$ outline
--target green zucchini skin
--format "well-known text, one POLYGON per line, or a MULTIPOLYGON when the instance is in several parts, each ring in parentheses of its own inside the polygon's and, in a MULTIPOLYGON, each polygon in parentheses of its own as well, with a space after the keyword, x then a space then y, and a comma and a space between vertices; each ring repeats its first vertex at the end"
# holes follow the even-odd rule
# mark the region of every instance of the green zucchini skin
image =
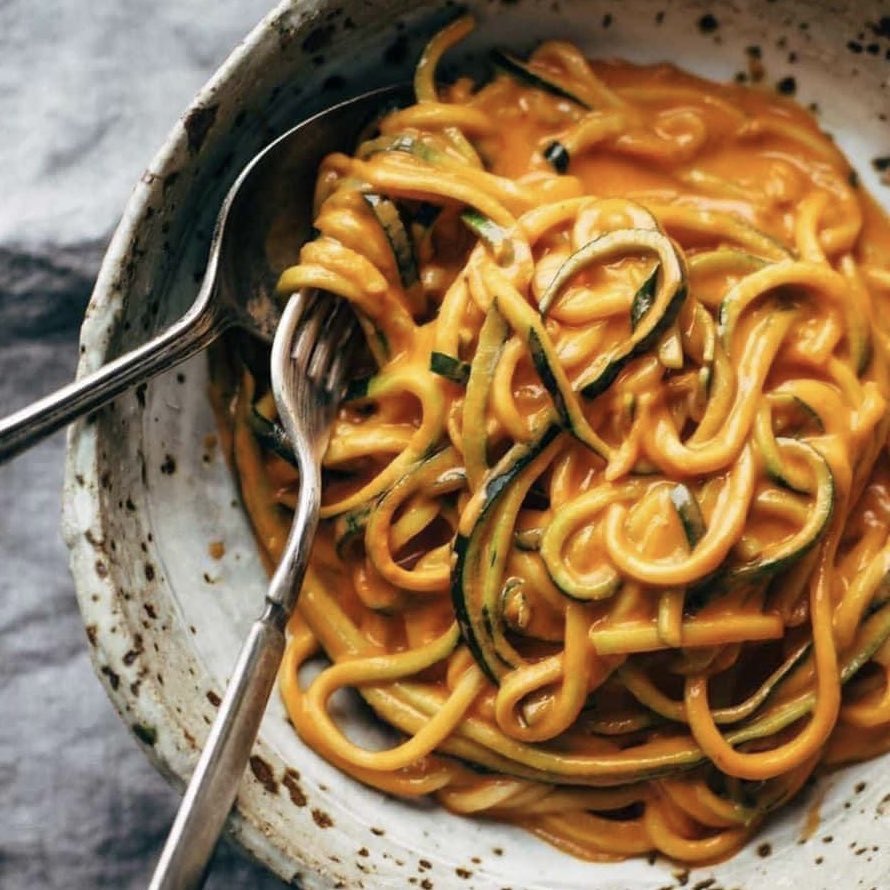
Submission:
POLYGON ((633 359, 649 350, 676 319, 687 296, 687 273, 683 257, 663 232, 649 229, 624 229, 610 232, 587 243, 566 260, 541 298, 539 306, 542 315, 547 312, 561 289, 573 276, 593 262, 619 255, 626 247, 655 252, 658 257, 658 264, 639 289, 631 308, 631 335, 623 342, 600 356, 576 386, 585 398, 594 399, 608 389, 626 365, 633 359))
POLYGON ((367 158, 382 152, 395 151, 411 154, 429 163, 434 164, 441 160, 444 156, 440 150, 410 135, 402 134, 395 136, 382 136, 363 144, 358 156, 362 158, 367 158))
POLYGON ((430 371, 457 384, 465 386, 469 378, 470 370, 470 364, 455 357, 441 352, 432 351, 430 358, 430 371))
POLYGON ((296 467, 297 463, 292 446, 283 427, 265 417, 253 408, 248 418, 248 422, 252 432, 261 446, 271 451, 291 465, 296 467))
POLYGON ((565 397, 560 389, 540 339, 536 331, 530 329, 527 334, 529 351, 534 365, 545 388, 551 396, 558 414, 566 425, 571 429, 571 423, 565 397))
POLYGON ((588 603, 601 601, 612 597, 620 590, 622 582, 618 573, 610 569, 605 569, 600 572, 601 577, 594 583, 589 585, 582 591, 574 589, 561 574, 550 571, 548 565, 548 576, 558 591, 569 600, 580 603, 588 603))
POLYGON ((630 313, 632 331, 636 329, 640 323, 653 306, 657 287, 659 265, 657 264, 650 275, 645 279, 636 292, 632 302, 630 313))
MULTIPOLYGON (((815 704, 815 692, 804 692, 786 703, 778 705, 727 734, 727 741, 734 745, 753 739, 767 737, 780 731, 811 711, 815 704)), ((857 674, 890 636, 890 607, 885 605, 872 612, 863 623, 858 636, 858 645, 846 657, 840 667, 840 683, 845 684, 857 674)), ((813 660, 813 653, 808 652, 806 661, 813 660)))
POLYGON ((827 461, 814 447, 800 440, 780 438, 776 441, 782 445, 805 449, 813 456, 816 470, 816 500, 812 508, 812 521, 808 536, 790 547, 768 558, 753 561, 730 569, 728 573, 729 580, 735 583, 763 580, 789 568, 812 550, 821 539, 827 530, 834 512, 836 500, 836 489, 835 480, 827 461))
POLYGON ((358 537, 364 533, 373 504, 365 503, 356 508, 338 516, 334 520, 334 528, 335 548, 338 555, 341 559, 345 558, 348 548, 358 537))
POLYGON ((632 345, 628 345, 612 358, 602 371, 591 380, 584 383, 580 390, 586 398, 593 399, 605 392, 614 382, 620 373, 630 361, 648 351, 651 346, 665 329, 675 320, 686 297, 686 289, 684 284, 676 291, 674 296, 658 323, 649 334, 632 345))
POLYGON ((567 174, 570 164, 570 156, 564 145, 558 141, 554 141, 543 151, 543 156, 547 162, 551 164, 555 171, 560 174, 567 174))
POLYGON ((812 508, 810 527, 806 536, 786 546, 784 550, 765 558, 757 559, 738 565, 725 565, 717 569, 709 576, 688 588, 686 605, 689 612, 693 613, 723 591, 745 584, 763 582, 792 567, 818 544, 828 529, 833 515, 837 496, 834 477, 826 460, 817 450, 807 443, 796 439, 778 438, 777 443, 808 450, 812 457, 817 474, 816 500, 812 508))
POLYGON ((685 281, 677 287, 660 316, 652 326, 650 331, 636 341, 630 340, 618 348, 600 372, 590 380, 583 383, 580 388, 581 394, 589 399, 595 398, 607 390, 630 361, 648 351, 661 335, 676 319, 687 296, 687 289, 685 281))
POLYGON ((485 482, 483 501, 473 526, 468 535, 457 534, 454 544, 454 561, 451 576, 451 591, 452 601, 463 639, 477 663, 493 683, 497 684, 502 674, 512 665, 506 664, 494 644, 494 621, 499 620, 498 616, 493 616, 484 604, 475 600, 472 595, 472 583, 488 568, 479 564, 484 536, 491 523, 496 517, 498 503, 522 471, 564 431, 559 423, 550 423, 534 441, 526 445, 515 446, 489 474, 485 482))
MULTIPOLYGON (((389 486, 370 500, 352 509, 333 518, 334 539, 336 552, 342 557, 348 547, 359 535, 363 534, 373 511, 395 488, 404 484, 417 474, 428 468, 432 462, 444 454, 447 449, 439 448, 430 451, 415 462, 389 486)), ((466 472, 460 467, 455 467, 448 470, 430 482, 427 490, 433 493, 452 491, 466 483, 466 472)))
POLYGON ((392 251, 403 287, 407 289, 418 283, 419 279, 418 265, 412 240, 399 208, 392 200, 373 193, 364 193, 362 196, 384 233, 392 251))
POLYGON ((495 297, 494 306, 499 309, 514 330, 528 345, 530 356, 543 385, 550 395, 562 425, 583 444, 601 457, 607 459, 609 448, 589 426, 570 388, 570 382, 565 378, 561 381, 557 355, 547 342, 547 336, 541 320, 535 311, 521 297, 518 301, 506 293, 495 297))
POLYGON ((486 216, 473 209, 467 209, 460 214, 460 218, 470 231, 485 244, 499 265, 509 265, 515 259, 515 255, 512 240, 505 229, 486 216))
POLYGON ((808 428, 817 435, 825 433, 825 424, 823 419, 815 409, 805 400, 794 394, 777 392, 770 394, 769 399, 773 407, 786 408, 790 407, 796 410, 800 416, 798 424, 784 431, 784 435, 796 438, 802 435, 808 434, 808 428))
POLYGON ((755 439, 761 454, 768 477, 778 484, 790 491, 801 492, 800 488, 796 487, 789 477, 782 459, 772 431, 761 429, 762 420, 758 418, 755 427, 755 439))
POLYGON ((551 94, 570 101, 588 110, 592 110, 592 106, 562 86, 533 71, 527 64, 514 56, 501 50, 491 50, 490 57, 495 68, 510 76, 522 84, 551 94))
POLYGON ((705 535, 706 527, 699 503, 690 489, 684 484, 676 484, 670 492, 670 500, 680 519, 690 550, 693 550, 698 543, 705 535))
MULTIPOLYGON (((539 309, 543 316, 563 284, 588 263, 600 257, 611 256, 627 244, 652 249, 660 254, 660 261, 641 286, 630 310, 638 316, 631 338, 615 350, 595 376, 580 387, 582 395, 592 399, 608 388, 628 362, 651 347, 676 318, 686 297, 686 274, 682 258, 662 232, 644 229, 614 231, 591 241, 566 260, 540 302, 539 309)), ((529 328, 525 335, 534 365, 557 410, 565 425, 595 451, 602 450, 602 443, 592 442, 582 437, 572 422, 566 399, 566 393, 562 392, 544 346, 535 330, 529 328)), ((461 213, 461 219, 489 248, 499 263, 512 262, 512 241, 503 228, 474 209, 461 213)))

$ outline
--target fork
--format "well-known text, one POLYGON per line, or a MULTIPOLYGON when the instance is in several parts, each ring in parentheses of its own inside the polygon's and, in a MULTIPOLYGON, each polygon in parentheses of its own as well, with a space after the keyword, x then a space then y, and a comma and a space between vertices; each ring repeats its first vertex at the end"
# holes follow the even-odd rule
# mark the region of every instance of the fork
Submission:
POLYGON ((318 522, 321 493, 321 460, 326 449, 335 413, 344 392, 346 375, 357 339, 357 320, 345 301, 326 294, 298 290, 286 306, 276 332, 271 355, 271 385, 279 415, 293 448, 299 472, 299 496, 284 553, 270 583, 262 615, 254 622, 240 652, 235 669, 197 765, 186 790, 150 884, 150 890, 184 890, 200 886, 216 843, 235 798, 283 656, 286 626, 296 604, 318 522))

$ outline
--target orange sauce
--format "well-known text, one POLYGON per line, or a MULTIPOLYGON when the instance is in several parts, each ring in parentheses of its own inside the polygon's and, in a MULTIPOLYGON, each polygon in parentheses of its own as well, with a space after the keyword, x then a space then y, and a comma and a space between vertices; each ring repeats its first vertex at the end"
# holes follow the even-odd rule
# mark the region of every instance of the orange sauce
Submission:
MULTIPOLYGON (((447 809, 517 823, 572 854, 599 861, 655 851, 687 863, 714 862, 741 847, 777 804, 794 796, 818 766, 867 756, 890 745, 890 623, 882 593, 889 564, 887 438, 890 223, 808 112, 764 90, 711 83, 671 67, 585 60, 569 43, 544 42, 527 63, 532 74, 500 75, 478 90, 464 78, 440 90, 433 75, 440 55, 473 26, 465 17, 442 31, 422 56, 415 83, 419 103, 383 118, 378 134, 349 155, 326 158, 319 175, 316 238, 281 278, 282 294, 307 286, 349 299, 363 321, 375 374, 339 414, 324 463, 323 518, 281 673, 281 690, 291 721, 308 744, 360 781, 397 795, 434 794, 447 809), (405 740, 389 750, 368 752, 342 735, 327 710, 330 695, 352 686, 405 740), (303 689, 297 670, 321 649, 332 663, 303 689)), ((279 559, 299 481, 288 460, 260 447, 250 428, 251 410, 274 422, 274 402, 245 375, 232 405, 233 447, 244 498, 268 565, 279 559)), ((803 833, 819 824, 815 805, 803 833)))

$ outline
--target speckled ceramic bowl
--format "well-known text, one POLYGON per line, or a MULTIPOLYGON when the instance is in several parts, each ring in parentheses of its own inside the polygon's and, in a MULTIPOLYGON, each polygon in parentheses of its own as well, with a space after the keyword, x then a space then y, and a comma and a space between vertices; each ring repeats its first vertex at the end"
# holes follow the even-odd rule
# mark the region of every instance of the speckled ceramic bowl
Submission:
MULTIPOLYGON (((71 432, 63 523, 94 663, 119 712, 163 773, 180 782, 193 768, 245 628, 259 609, 266 581, 232 480, 215 444, 214 420, 208 403, 206 358, 200 357, 121 399, 71 432)), ((293 884, 311 888, 470 888, 646 890, 684 885, 699 888, 889 888, 890 759, 838 772, 814 788, 730 862, 685 874, 660 861, 594 865, 571 859, 516 829, 451 816, 435 807, 393 800, 347 779, 300 743, 275 696, 231 821, 231 831, 245 849, 293 884)), ((176 126, 137 186, 105 260, 83 327, 81 372, 87 372, 175 317, 192 300, 219 200, 243 163, 273 136, 319 107, 408 74, 422 43, 452 12, 434 2, 309 0, 281 5, 239 46, 176 126)), ((856 162, 866 185, 890 206, 890 188, 879 183, 870 159, 890 153, 890 41, 887 0, 848 2, 640 0, 471 1, 481 25, 463 51, 470 66, 491 43, 527 49, 541 36, 570 37, 593 56, 614 55, 645 62, 669 59, 707 76, 726 80, 749 68, 748 46, 760 46, 765 81, 785 81, 803 103, 817 103, 824 123, 856 162)))

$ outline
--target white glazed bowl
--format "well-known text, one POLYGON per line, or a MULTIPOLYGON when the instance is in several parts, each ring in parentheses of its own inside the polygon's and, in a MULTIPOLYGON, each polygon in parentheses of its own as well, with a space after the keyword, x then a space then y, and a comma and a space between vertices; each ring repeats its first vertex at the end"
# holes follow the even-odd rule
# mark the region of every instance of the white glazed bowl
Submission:
MULTIPOLYGON (((124 397, 70 434, 64 522, 78 594, 95 665, 118 710, 162 772, 181 782, 192 770, 245 628, 259 609, 266 582, 233 481, 214 441, 215 425, 207 398, 207 359, 200 357, 124 397), (211 557, 209 544, 223 541, 223 558, 211 557)), ((307 0, 282 4, 239 46, 176 126, 136 187, 105 260, 83 327, 80 372, 86 373, 174 318, 192 300, 220 198, 244 162, 275 135, 311 112, 348 95, 408 76, 424 39, 455 12, 434 2, 307 0)), ((243 783, 230 830, 244 848, 284 878, 307 888, 467 888, 653 890, 686 884, 686 876, 668 863, 589 864, 560 853, 518 829, 453 816, 431 805, 398 801, 357 784, 320 759, 297 739, 276 696, 266 716, 252 770, 243 783)), ((890 153, 890 41, 868 25, 888 13, 886 2, 630 0, 471 1, 481 26, 463 48, 464 64, 477 64, 492 43, 527 50, 543 36, 568 37, 592 56, 620 56, 638 62, 670 60, 703 75, 725 80, 747 69, 747 46, 761 46, 767 84, 793 75, 800 102, 817 102, 823 122, 857 165, 865 185, 890 207, 890 188, 880 184, 869 160, 890 153)), ((687 886, 721 888, 886 888, 890 780, 880 778, 890 761, 886 758, 825 777, 730 862, 693 871, 687 886), (804 840, 804 826, 818 808, 818 830, 804 840)))

